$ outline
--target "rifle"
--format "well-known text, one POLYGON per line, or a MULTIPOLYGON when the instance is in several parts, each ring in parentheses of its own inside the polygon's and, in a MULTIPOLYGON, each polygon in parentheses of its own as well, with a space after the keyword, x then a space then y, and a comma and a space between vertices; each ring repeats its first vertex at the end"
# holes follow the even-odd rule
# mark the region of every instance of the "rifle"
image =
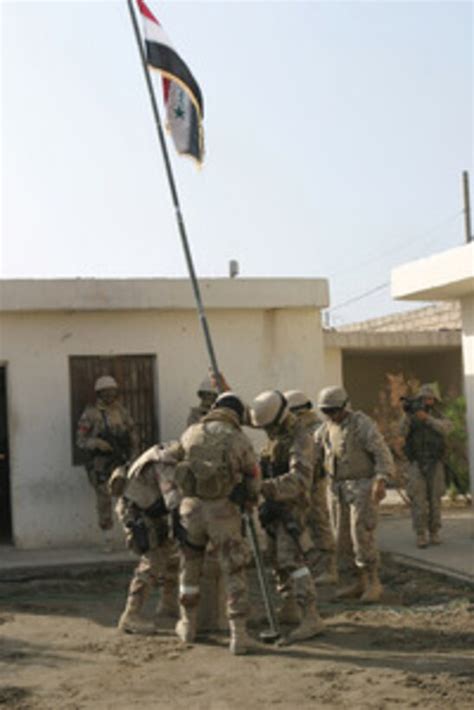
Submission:
POLYGON ((128 463, 131 453, 131 441, 129 432, 125 431, 119 434, 113 434, 110 428, 105 411, 101 411, 105 431, 97 435, 97 438, 107 442, 111 447, 111 452, 101 452, 102 455, 108 459, 107 464, 103 472, 98 477, 99 483, 103 483, 108 480, 113 470, 119 466, 128 463))

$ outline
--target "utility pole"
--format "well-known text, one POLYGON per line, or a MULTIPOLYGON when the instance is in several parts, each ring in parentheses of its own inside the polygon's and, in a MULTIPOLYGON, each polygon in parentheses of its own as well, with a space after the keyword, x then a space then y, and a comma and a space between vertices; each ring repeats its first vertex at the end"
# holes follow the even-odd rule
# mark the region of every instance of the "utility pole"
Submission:
POLYGON ((465 235, 467 244, 473 240, 473 236, 471 226, 470 196, 469 191, 469 175, 468 171, 463 171, 462 175, 463 181, 464 210, 465 222, 465 235))

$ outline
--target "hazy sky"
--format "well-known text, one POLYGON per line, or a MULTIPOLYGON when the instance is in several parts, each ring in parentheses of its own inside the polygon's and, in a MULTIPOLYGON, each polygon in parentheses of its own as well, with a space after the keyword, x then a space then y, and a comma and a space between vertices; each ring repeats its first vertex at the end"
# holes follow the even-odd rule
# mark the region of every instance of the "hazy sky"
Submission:
MULTIPOLYGON (((389 282, 392 267, 463 243, 461 171, 473 167, 473 5, 469 2, 224 2, 186 2, 149 0, 149 5, 196 76, 204 96, 207 157, 200 172, 189 159, 171 155, 197 271, 200 276, 227 276, 229 259, 238 259, 243 277, 329 277, 333 324, 337 325, 405 308, 390 300, 388 286, 339 309, 338 305, 389 282)), ((2 2, 2 216, 1 273, 2 277, 119 277, 186 276, 186 270, 141 68, 125 1, 73 2, 2 2)))

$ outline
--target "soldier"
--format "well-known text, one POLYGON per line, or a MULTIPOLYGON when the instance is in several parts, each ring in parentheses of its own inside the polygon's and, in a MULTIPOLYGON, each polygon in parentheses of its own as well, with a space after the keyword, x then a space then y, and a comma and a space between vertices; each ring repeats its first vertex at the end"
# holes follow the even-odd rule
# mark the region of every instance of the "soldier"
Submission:
MULTIPOLYGON (((225 631, 228 627, 225 611, 225 602, 226 594, 224 581, 216 552, 211 543, 209 543, 204 562, 200 584, 201 590, 198 617, 198 625, 199 631, 225 631)), ((211 371, 208 376, 202 381, 197 392, 200 402, 199 406, 191 408, 187 420, 187 426, 197 423, 209 412, 217 397, 218 391, 215 374, 211 371)), ((221 391, 231 390, 223 377, 219 372, 221 383, 221 391)))
POLYGON ((125 529, 127 546, 140 556, 140 561, 134 572, 130 585, 125 609, 119 620, 118 629, 130 633, 153 633, 156 627, 142 618, 143 606, 152 589, 160 587, 160 598, 156 613, 156 621, 161 618, 176 618, 178 613, 177 598, 177 566, 172 563, 177 553, 177 546, 170 537, 168 514, 177 509, 181 498, 174 483, 174 475, 177 462, 175 451, 180 449, 177 443, 163 447, 156 445, 147 450, 133 463, 124 480, 121 469, 117 469, 110 480, 109 487, 115 495, 121 494, 115 510, 125 529))
POLYGON ((378 576, 379 559, 375 539, 379 503, 385 496, 385 482, 393 473, 393 461, 391 453, 374 421, 361 411, 351 411, 348 407, 348 395, 342 387, 331 386, 323 389, 318 396, 318 407, 327 419, 314 435, 317 462, 322 462, 331 482, 330 492, 336 511, 336 536, 340 536, 342 528, 341 521, 349 519, 358 578, 356 582, 338 593, 338 598, 359 598, 364 602, 374 602, 380 599, 383 589, 378 576))
POLYGON ((201 383, 197 392, 197 395, 200 400, 199 406, 192 407, 189 413, 187 421, 187 426, 191 426, 193 424, 198 422, 209 412, 217 397, 218 393, 214 383, 211 379, 211 376, 207 376, 201 383))
POLYGON ((112 502, 107 483, 112 471, 121 464, 136 457, 138 452, 138 439, 133 421, 128 411, 118 400, 118 384, 113 377, 106 375, 97 379, 94 386, 97 397, 95 405, 88 405, 79 419, 76 440, 77 446, 87 454, 86 467, 88 478, 96 493, 98 520, 99 527, 103 531, 105 550, 109 552, 111 543, 110 531, 113 526, 112 502))
POLYGON ((268 549, 277 583, 277 588, 283 599, 283 604, 279 612, 280 623, 298 624, 286 638, 287 643, 311 638, 322 632, 324 626, 316 607, 316 592, 311 573, 307 565, 306 556, 314 547, 307 525, 307 521, 314 478, 314 448, 311 435, 289 411, 287 400, 279 390, 263 392, 254 399, 250 409, 250 419, 253 426, 264 429, 270 439, 262 454, 262 471, 265 479, 262 483, 261 492, 265 500, 259 510, 261 523, 267 534, 268 549))
POLYGON ((227 611, 231 636, 230 649, 233 654, 244 654, 257 644, 247 635, 246 620, 249 610, 245 567, 249 560, 249 550, 241 532, 241 519, 238 505, 234 501, 245 499, 248 506, 256 503, 260 484, 260 472, 251 442, 241 429, 245 406, 233 392, 226 392, 218 397, 213 408, 199 423, 190 426, 181 437, 181 449, 183 460, 176 468, 176 480, 183 494, 180 510, 180 519, 177 534, 181 541, 180 600, 180 620, 175 629, 181 641, 191 642, 195 639, 201 574, 207 545, 211 542, 215 550, 226 581, 227 593, 227 611))
POLYGON ((452 423, 440 413, 436 406, 440 399, 435 386, 424 383, 418 392, 415 399, 405 399, 404 407, 405 411, 400 424, 400 433, 405 439, 404 451, 409 461, 408 472, 407 493, 411 502, 412 521, 418 547, 426 548, 428 544, 427 532, 429 531, 429 542, 434 545, 442 543, 438 532, 441 528, 441 499, 445 489, 444 465, 442 461, 446 446, 445 439, 453 427, 452 423))
MULTIPOLYGON (((338 580, 336 557, 336 548, 334 536, 331 526, 327 497, 327 478, 323 467, 319 465, 315 468, 308 519, 308 523, 315 546, 314 562, 311 566, 314 575, 317 570, 322 570, 315 578, 315 582, 320 585, 329 584, 335 584, 338 580)), ((287 400, 290 412, 296 416, 301 424, 312 436, 323 422, 314 410, 312 401, 306 394, 298 390, 289 390, 283 393, 287 400)))

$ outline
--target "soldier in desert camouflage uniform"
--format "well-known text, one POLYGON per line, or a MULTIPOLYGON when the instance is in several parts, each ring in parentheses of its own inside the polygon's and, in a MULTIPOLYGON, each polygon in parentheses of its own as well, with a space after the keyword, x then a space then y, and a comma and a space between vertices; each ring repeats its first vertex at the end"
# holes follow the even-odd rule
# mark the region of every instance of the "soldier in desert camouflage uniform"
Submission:
POLYGON ((202 570, 206 548, 209 542, 213 545, 226 582, 227 592, 227 611, 231 635, 230 648, 232 653, 241 654, 251 650, 256 643, 247 635, 246 624, 249 609, 245 567, 249 561, 249 550, 241 532, 241 519, 236 494, 237 490, 249 505, 256 502, 260 483, 260 472, 251 443, 241 428, 245 408, 241 400, 230 391, 218 397, 212 410, 198 423, 191 426, 185 431, 180 440, 182 461, 176 468, 176 481, 184 495, 180 507, 180 530, 177 534, 181 541, 180 602, 180 619, 175 630, 182 641, 191 642, 195 639, 197 628, 197 614, 202 570))
POLYGON ((330 386, 319 393, 318 406, 327 419, 315 433, 316 460, 323 464, 331 482, 331 492, 337 512, 336 530, 340 531, 339 519, 349 517, 358 578, 355 584, 339 592, 338 598, 359 598, 364 602, 373 602, 379 599, 383 590, 378 575, 379 561, 375 538, 378 513, 378 504, 385 496, 385 482, 393 473, 393 461, 391 453, 374 421, 362 412, 347 409, 348 395, 342 387, 330 386))
POLYGON ((261 456, 263 479, 261 491, 265 501, 259 510, 261 523, 267 534, 268 549, 277 583, 277 588, 283 599, 283 605, 279 612, 280 623, 298 624, 285 639, 290 642, 312 638, 323 630, 323 624, 316 607, 316 592, 306 556, 314 547, 307 525, 307 521, 314 478, 314 449, 311 436, 289 411, 286 399, 279 390, 262 392, 252 403, 250 410, 250 419, 253 426, 265 429, 269 440, 261 456))
POLYGON ((201 383, 198 389, 197 394, 200 401, 198 406, 192 407, 190 410, 187 421, 187 427, 198 422, 209 412, 215 401, 218 395, 217 389, 213 381, 210 376, 207 376, 201 383))
MULTIPOLYGON (((327 497, 327 478, 323 467, 319 464, 315 469, 308 519, 308 525, 315 545, 314 558, 310 563, 316 584, 333 584, 337 582, 338 577, 336 559, 336 546, 333 531, 331 525, 327 497)), ((317 414, 309 397, 300 390, 290 390, 283 393, 287 400, 290 412, 298 418, 300 424, 313 436, 315 432, 322 424, 322 420, 317 414)))
POLYGON ((154 625, 145 621, 142 616, 143 607, 151 591, 158 586, 161 593, 156 613, 156 621, 162 618, 176 618, 178 610, 177 599, 177 566, 172 562, 177 553, 177 545, 170 537, 169 514, 178 508, 181 497, 174 483, 174 474, 177 461, 174 454, 179 448, 177 444, 171 444, 164 447, 157 445, 147 450, 134 462, 125 476, 121 469, 115 471, 108 485, 115 494, 121 493, 115 510, 125 529, 127 546, 141 557, 130 584, 125 610, 119 621, 119 629, 131 633, 152 633, 155 629, 154 625))
POLYGON ((452 422, 442 415, 436 407, 440 400, 435 386, 424 384, 419 390, 411 408, 404 414, 400 423, 400 433, 405 439, 404 450, 409 462, 408 471, 407 493, 410 498, 413 528, 416 534, 417 547, 424 548, 428 545, 427 531, 429 531, 429 543, 440 544, 441 540, 439 534, 441 527, 441 499, 445 489, 445 473, 442 459, 445 452, 445 439, 453 427, 452 422))
POLYGON ((97 379, 94 386, 97 397, 96 403, 86 407, 78 422, 76 443, 78 447, 85 452, 88 458, 86 468, 89 480, 96 493, 99 528, 103 531, 106 550, 110 548, 109 532, 113 526, 112 501, 107 485, 108 480, 113 470, 126 460, 131 460, 138 455, 138 438, 133 421, 129 412, 118 399, 118 384, 113 377, 106 375, 97 379))

